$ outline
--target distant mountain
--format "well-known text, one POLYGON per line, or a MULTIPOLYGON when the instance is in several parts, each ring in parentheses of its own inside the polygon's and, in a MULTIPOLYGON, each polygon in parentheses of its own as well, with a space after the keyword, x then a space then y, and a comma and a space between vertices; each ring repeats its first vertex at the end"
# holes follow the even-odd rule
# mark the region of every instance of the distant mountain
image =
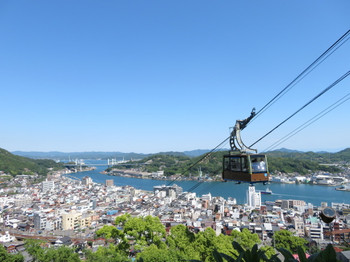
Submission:
POLYGON ((285 148, 280 148, 282 149, 279 149, 271 151, 272 152, 276 151, 280 152, 291 153, 303 153, 303 151, 293 150, 285 148))
POLYGON ((183 153, 188 156, 192 157, 196 157, 204 154, 210 151, 211 150, 205 149, 198 149, 196 150, 188 151, 184 151, 183 153))
MULTIPOLYGON (((155 154, 130 153, 116 152, 93 152, 95 151, 89 152, 64 152, 54 151, 48 152, 26 151, 13 151, 12 153, 16 155, 36 159, 53 159, 57 160, 80 159, 110 159, 115 158, 119 160, 123 159, 127 160, 136 159, 141 159, 150 156, 155 154)), ((183 156, 196 157, 211 151, 206 149, 202 150, 198 149, 198 150, 187 151, 181 152, 172 151, 156 153, 156 154, 178 156, 183 156)))
POLYGON ((127 153, 117 152, 67 152, 69 153, 64 152, 60 152, 54 151, 50 152, 20 151, 12 151, 13 154, 25 157, 36 159, 52 159, 56 160, 83 159, 111 159, 116 158, 114 159, 120 160, 124 158, 125 160, 136 159, 142 159, 150 154, 127 153))
MULTIPOLYGON (((52 159, 56 160, 83 159, 105 159, 130 160, 142 159, 156 154, 127 153, 119 152, 69 152, 67 153, 54 151, 50 152, 37 152, 15 151, 12 154, 35 159, 52 159)), ((341 151, 336 153, 322 152, 305 152, 283 148, 265 153, 270 157, 287 158, 302 160, 309 160, 318 163, 331 163, 345 161, 350 162, 350 148, 341 151)), ((207 149, 197 149, 197 150, 178 152, 173 151, 156 153, 157 155, 184 156, 195 158, 211 151, 207 149)), ((221 152, 229 150, 227 149, 222 149, 221 152)))
POLYGON ((27 174, 32 174, 36 173, 40 175, 46 175, 48 171, 48 168, 64 168, 61 164, 56 162, 52 160, 37 160, 15 155, 9 152, 4 149, 0 148, 0 171, 4 171, 4 172, 12 175, 27 174))

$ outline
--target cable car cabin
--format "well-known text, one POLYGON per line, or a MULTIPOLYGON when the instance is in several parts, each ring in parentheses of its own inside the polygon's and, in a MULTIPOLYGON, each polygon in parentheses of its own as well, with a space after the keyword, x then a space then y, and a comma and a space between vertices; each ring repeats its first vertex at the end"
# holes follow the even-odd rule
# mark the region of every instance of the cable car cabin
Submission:
POLYGON ((231 154, 229 155, 225 155, 223 159, 223 170, 222 177, 224 181, 233 180, 233 181, 248 182, 254 183, 255 182, 269 182, 269 176, 267 162, 265 154, 231 154))

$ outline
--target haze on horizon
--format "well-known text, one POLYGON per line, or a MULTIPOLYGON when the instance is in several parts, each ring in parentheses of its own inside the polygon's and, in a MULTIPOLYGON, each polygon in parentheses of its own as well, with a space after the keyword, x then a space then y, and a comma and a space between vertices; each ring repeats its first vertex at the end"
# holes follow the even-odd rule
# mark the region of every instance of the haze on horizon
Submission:
MULTIPOLYGON (((109 151, 150 153, 214 148, 227 137, 236 120, 248 117, 253 107, 258 110, 262 107, 350 28, 350 2, 346 0, 333 2, 312 0, 283 2, 276 0, 266 2, 256 1, 237 2, 226 0, 216 3, 208 0, 146 1, 49 1, 39 0, 34 2, 5 0, 0 2, 0 33, 3 39, 0 43, 0 80, 2 113, 0 117, 0 147, 10 151, 59 151, 64 152, 109 151)), ((242 132, 242 139, 249 146, 349 70, 350 41, 347 41, 318 67, 242 132)), ((278 147, 304 151, 324 151, 337 152, 350 146, 349 100, 278 147)), ((349 93, 350 76, 263 140, 254 147, 262 151, 303 123, 349 93)), ((228 142, 222 148, 229 148, 228 142)))

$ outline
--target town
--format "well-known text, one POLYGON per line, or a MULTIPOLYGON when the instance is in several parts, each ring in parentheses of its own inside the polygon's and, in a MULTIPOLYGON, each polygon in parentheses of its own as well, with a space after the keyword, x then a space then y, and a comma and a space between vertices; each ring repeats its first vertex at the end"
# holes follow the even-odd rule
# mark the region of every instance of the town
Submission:
POLYGON ((39 183, 29 183, 34 179, 30 176, 24 175, 15 177, 18 187, 1 189, 0 204, 1 215, 0 220, 1 229, 0 242, 11 253, 24 252, 24 239, 40 239, 48 242, 55 246, 83 246, 90 242, 93 250, 108 243, 96 236, 95 232, 105 225, 111 225, 117 217, 126 213, 132 216, 145 216, 149 215, 158 217, 169 233, 171 227, 182 224, 194 232, 199 232, 211 227, 217 235, 224 234, 229 235, 233 230, 241 231, 247 228, 251 233, 256 233, 264 244, 272 246, 272 237, 275 232, 284 229, 289 230, 296 236, 305 238, 315 243, 320 247, 324 247, 329 243, 340 243, 348 239, 350 228, 350 204, 338 203, 332 203, 330 207, 336 211, 336 220, 331 226, 320 219, 320 212, 327 207, 327 202, 323 202, 320 206, 314 206, 301 200, 283 199, 261 203, 261 192, 256 191, 254 186, 249 186, 246 195, 247 203, 237 204, 234 198, 213 197, 210 193, 199 196, 192 192, 183 192, 183 189, 175 184, 170 186, 155 186, 152 192, 136 189, 131 186, 115 186, 113 180, 106 180, 104 184, 94 183, 90 177, 86 176, 81 180, 67 175, 67 171, 57 171, 51 173, 46 180, 39 183), (341 234, 339 230, 345 230, 341 234))

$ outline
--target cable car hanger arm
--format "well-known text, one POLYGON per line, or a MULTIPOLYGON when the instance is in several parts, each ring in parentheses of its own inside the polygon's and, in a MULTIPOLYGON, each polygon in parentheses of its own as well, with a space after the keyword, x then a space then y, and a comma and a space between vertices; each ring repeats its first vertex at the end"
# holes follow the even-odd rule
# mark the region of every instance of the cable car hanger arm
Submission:
POLYGON ((253 119, 256 114, 255 112, 255 108, 253 108, 249 117, 243 120, 237 120, 232 132, 231 132, 230 136, 230 140, 231 152, 236 152, 245 153, 250 151, 255 152, 258 150, 247 147, 243 142, 241 138, 240 132, 244 129, 249 122, 253 119))

